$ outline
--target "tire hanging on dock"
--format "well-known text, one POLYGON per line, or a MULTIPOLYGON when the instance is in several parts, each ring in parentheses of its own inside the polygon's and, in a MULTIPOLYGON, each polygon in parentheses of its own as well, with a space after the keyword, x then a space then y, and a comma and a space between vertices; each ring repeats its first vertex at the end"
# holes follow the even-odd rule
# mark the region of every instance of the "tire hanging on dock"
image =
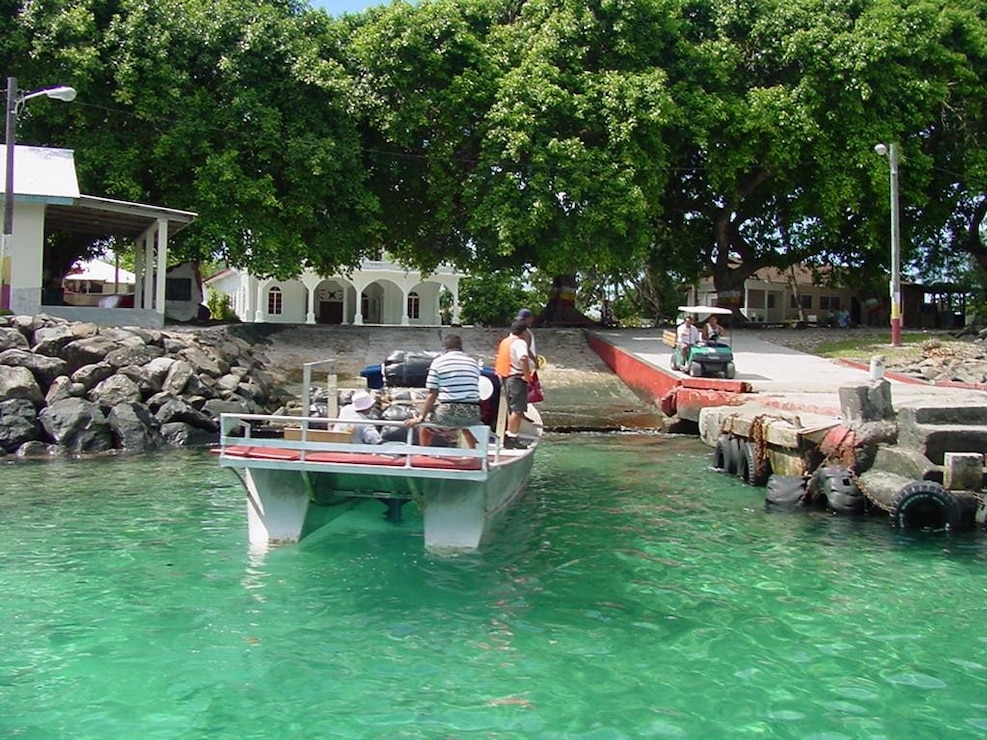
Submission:
POLYGON ((739 439, 735 437, 729 436, 726 442, 725 471, 729 474, 737 474, 741 463, 742 453, 739 439))
POLYGON ((809 497, 807 490, 808 477, 799 475, 783 475, 773 474, 768 478, 765 496, 765 509, 803 509, 808 507, 809 497))
POLYGON ((713 456, 713 467, 718 470, 725 470, 727 466, 729 436, 725 434, 721 434, 718 438, 714 447, 713 456))
POLYGON ((748 441, 742 444, 741 451, 744 458, 743 468, 747 472, 742 476, 746 482, 755 487, 762 487, 766 484, 771 474, 770 465, 767 459, 763 460, 759 471, 757 461, 757 445, 753 442, 748 441))
POLYGON ((955 530, 960 522, 960 508, 956 498, 939 483, 932 481, 914 481, 905 485, 892 500, 890 517, 892 526, 902 530, 955 530))
POLYGON ((809 490, 814 499, 825 500, 826 507, 835 513, 846 515, 858 515, 864 513, 866 500, 862 492, 856 484, 852 472, 847 468, 834 465, 824 465, 816 470, 813 474, 809 484, 809 490))

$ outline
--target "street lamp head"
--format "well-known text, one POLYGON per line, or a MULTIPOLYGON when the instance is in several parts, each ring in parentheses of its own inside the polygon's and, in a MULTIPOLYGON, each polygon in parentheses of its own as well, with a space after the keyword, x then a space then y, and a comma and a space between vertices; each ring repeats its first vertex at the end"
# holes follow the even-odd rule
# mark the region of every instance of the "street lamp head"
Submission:
POLYGON ((888 148, 884 143, 879 143, 874 147, 874 151, 880 156, 884 156, 888 153, 888 148))
POLYGON ((69 86, 54 86, 56 87, 45 88, 22 94, 18 96, 16 102, 18 110, 27 101, 31 99, 43 96, 53 99, 69 102, 75 99, 77 92, 75 89, 69 86))
POLYGON ((67 102, 71 102, 76 98, 77 92, 73 87, 67 86, 58 86, 42 91, 47 97, 67 102))

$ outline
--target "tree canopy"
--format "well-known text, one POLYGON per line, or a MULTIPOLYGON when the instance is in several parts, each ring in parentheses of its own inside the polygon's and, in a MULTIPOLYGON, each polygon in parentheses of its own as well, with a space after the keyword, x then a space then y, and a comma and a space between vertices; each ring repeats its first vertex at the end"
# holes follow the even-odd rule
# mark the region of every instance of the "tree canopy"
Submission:
POLYGON ((19 141, 74 148, 83 192, 195 210, 200 218, 175 241, 178 257, 201 259, 214 256, 258 273, 288 277, 306 266, 325 272, 352 267, 382 249, 426 273, 444 261, 478 274, 534 268, 552 274, 584 273, 652 287, 711 273, 724 295, 761 267, 827 263, 877 279, 887 267, 888 165, 872 152, 876 142, 901 143, 904 258, 924 274, 955 275, 971 259, 987 272, 987 146, 987 8, 976 0, 498 0, 398 2, 336 19, 293 0, 81 0, 71 3, 9 3, 0 21, 0 58, 26 88, 71 83, 80 93, 72 106, 27 106, 21 116, 19 141))

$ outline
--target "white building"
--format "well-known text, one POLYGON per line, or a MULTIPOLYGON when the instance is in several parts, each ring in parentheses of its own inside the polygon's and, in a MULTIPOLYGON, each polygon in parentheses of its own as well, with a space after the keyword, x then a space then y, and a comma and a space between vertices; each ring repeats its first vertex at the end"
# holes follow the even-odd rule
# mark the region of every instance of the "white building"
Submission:
MULTIPOLYGON (((74 321, 90 321, 107 325, 135 325, 158 328, 164 324, 166 275, 169 237, 194 220, 195 213, 144 204, 114 200, 80 193, 74 163, 74 153, 70 150, 15 145, 12 193, 3 193, 13 204, 12 233, 0 240, 0 308, 9 309, 14 313, 31 315, 44 312, 74 321), (57 301, 45 301, 42 276, 45 239, 49 234, 62 231, 72 232, 96 240, 112 236, 134 244, 136 257, 134 294, 131 308, 62 305, 62 290, 58 291, 57 301)), ((5 188, 7 164, 4 160, 0 182, 5 188)))
POLYGON ((408 326, 441 324, 440 296, 443 289, 449 290, 452 298, 452 324, 458 324, 460 311, 458 296, 460 275, 450 268, 441 266, 434 274, 423 276, 420 272, 406 270, 392 261, 367 261, 351 275, 320 275, 311 270, 306 270, 294 279, 258 278, 244 271, 227 269, 205 280, 206 287, 229 296, 235 314, 244 322, 347 324, 351 325, 380 324, 408 326))

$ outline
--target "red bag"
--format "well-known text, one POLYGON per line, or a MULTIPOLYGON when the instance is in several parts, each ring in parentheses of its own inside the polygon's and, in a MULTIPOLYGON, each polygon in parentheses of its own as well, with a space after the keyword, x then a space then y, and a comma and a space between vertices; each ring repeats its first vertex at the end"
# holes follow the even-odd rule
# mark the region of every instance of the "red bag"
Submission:
POLYGON ((538 403, 544 401, 544 397, 541 384, 539 379, 537 373, 533 373, 528 387, 528 403, 538 403))

